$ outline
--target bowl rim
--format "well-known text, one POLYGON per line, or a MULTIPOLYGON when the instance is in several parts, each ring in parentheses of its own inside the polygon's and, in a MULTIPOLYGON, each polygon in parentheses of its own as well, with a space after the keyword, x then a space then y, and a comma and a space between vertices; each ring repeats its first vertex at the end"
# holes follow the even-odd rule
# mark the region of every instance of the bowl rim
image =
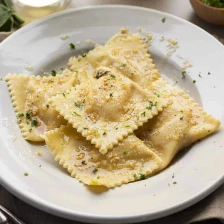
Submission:
POLYGON ((216 10, 224 12, 224 8, 221 8, 210 6, 202 2, 202 0, 190 0, 193 1, 197 2, 205 7, 208 7, 206 8, 216 10))

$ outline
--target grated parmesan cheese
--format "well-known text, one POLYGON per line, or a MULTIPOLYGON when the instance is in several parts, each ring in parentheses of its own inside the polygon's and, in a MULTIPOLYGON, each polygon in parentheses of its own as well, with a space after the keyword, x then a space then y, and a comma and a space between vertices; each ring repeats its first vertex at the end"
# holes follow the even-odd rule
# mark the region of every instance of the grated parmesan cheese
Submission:
POLYGON ((12 126, 16 124, 15 120, 10 120, 7 118, 0 118, 0 126, 4 127, 8 127, 12 126))
POLYGON ((30 71, 34 71, 34 67, 33 66, 29 64, 25 64, 24 67, 26 70, 32 72, 30 71))
POLYGON ((179 47, 178 45, 178 41, 176 40, 171 39, 167 39, 167 46, 166 44, 167 50, 167 56, 172 56, 176 51, 179 47))
POLYGON ((65 40, 69 39, 69 35, 65 34, 61 34, 60 37, 61 40, 65 40))
POLYGON ((8 135, 7 138, 8 139, 13 142, 16 140, 16 136, 14 135, 8 135))

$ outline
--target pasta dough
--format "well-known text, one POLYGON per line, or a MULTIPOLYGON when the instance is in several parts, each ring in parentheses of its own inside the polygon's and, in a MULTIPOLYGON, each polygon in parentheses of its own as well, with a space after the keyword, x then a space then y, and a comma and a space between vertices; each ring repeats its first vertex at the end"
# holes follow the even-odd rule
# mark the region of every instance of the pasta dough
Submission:
POLYGON ((23 136, 26 140, 37 141, 45 141, 42 137, 46 130, 51 130, 63 124, 68 122, 54 110, 47 102, 48 98, 66 90, 69 89, 76 84, 76 77, 73 72, 66 70, 62 73, 54 77, 53 76, 47 77, 19 75, 15 74, 8 74, 6 77, 6 81, 8 86, 15 111, 17 114, 17 119, 23 136))
POLYGON ((105 70, 96 74, 96 81, 90 84, 84 83, 73 88, 64 95, 60 94, 51 98, 49 102, 68 122, 72 124, 74 128, 85 137, 99 148, 101 153, 104 154, 126 136, 131 133, 148 120, 154 116, 167 105, 168 101, 165 97, 159 97, 159 95, 151 91, 146 91, 129 79, 124 76, 109 70, 105 70))
POLYGON ((80 82, 93 79, 96 69, 100 67, 106 67, 122 74, 129 78, 135 82, 146 88, 151 85, 153 81, 157 80, 160 76, 149 54, 147 54, 147 48, 144 43, 144 42, 140 36, 136 34, 118 34, 110 40, 108 42, 105 46, 99 46, 94 49, 86 54, 85 53, 85 57, 80 56, 71 58, 68 64, 71 70, 75 70, 80 74, 79 76, 80 82))
POLYGON ((220 121, 216 119, 209 115, 201 108, 187 95, 183 91, 176 88, 165 82, 166 81, 160 82, 156 81, 154 84, 155 90, 157 88, 161 89, 162 88, 167 90, 167 92, 170 92, 170 100, 173 102, 170 104, 161 112, 154 118, 150 120, 137 130, 136 133, 137 137, 141 139, 148 147, 153 148, 158 155, 162 158, 162 162, 160 168, 156 170, 157 172, 165 168, 171 161, 176 154, 181 150, 187 147, 196 141, 209 135, 216 131, 220 125, 220 121))
POLYGON ((112 149, 114 150, 103 156, 89 141, 86 141, 78 132, 69 125, 46 133, 45 138, 47 145, 54 155, 56 161, 65 168, 72 174, 70 175, 88 185, 102 185, 108 188, 118 186, 122 184, 138 180, 144 179, 160 166, 161 160, 151 149, 145 146, 145 144, 133 135, 130 135, 119 144, 112 149))

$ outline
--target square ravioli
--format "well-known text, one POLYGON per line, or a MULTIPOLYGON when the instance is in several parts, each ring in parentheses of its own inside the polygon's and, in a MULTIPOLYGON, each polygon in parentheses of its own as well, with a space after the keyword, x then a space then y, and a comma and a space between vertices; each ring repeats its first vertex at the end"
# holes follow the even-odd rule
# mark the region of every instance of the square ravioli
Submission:
POLYGON ((125 137, 131 133, 161 111, 168 103, 168 98, 160 96, 159 91, 156 93, 153 91, 147 91, 123 75, 114 72, 111 70, 107 69, 96 75, 95 83, 82 83, 64 94, 59 94, 53 97, 49 100, 49 104, 53 106, 68 122, 72 124, 74 128, 93 144, 104 154, 125 137))
POLYGON ((6 76, 6 80, 15 111, 17 115, 17 120, 23 136, 26 140, 35 141, 45 141, 42 137, 46 130, 51 130, 58 127, 63 124, 66 124, 67 122, 55 109, 50 106, 47 102, 49 98, 70 88, 76 84, 76 76, 70 70, 66 70, 61 74, 54 76, 31 76, 25 75, 9 74, 6 76))
POLYGON ((146 88, 151 85, 154 81, 161 77, 160 76, 150 56, 147 52, 148 51, 147 47, 144 43, 142 37, 137 34, 117 34, 108 41, 105 46, 98 46, 84 55, 86 57, 80 56, 71 58, 68 64, 71 70, 77 71, 80 82, 93 79, 97 69, 101 67, 106 67, 114 70, 126 76, 135 82, 146 88))
POLYGON ((166 89, 170 94, 170 99, 172 103, 170 104, 161 112, 155 117, 146 123, 135 132, 136 136, 144 142, 148 147, 152 148, 157 155, 161 157, 162 161, 160 168, 155 171, 157 172, 163 169, 168 166, 171 161, 176 154, 181 150, 189 146, 198 140, 203 138, 213 133, 218 129, 220 125, 220 121, 208 114, 191 98, 182 91, 177 88, 173 87, 163 80, 154 82, 155 91, 158 87, 158 89, 166 89))
POLYGON ((147 178, 148 176, 160 166, 161 160, 156 154, 134 135, 130 135, 115 147, 107 155, 102 155, 97 149, 70 125, 51 131, 47 132, 45 136, 46 143, 50 150, 52 151, 56 161, 65 168, 66 168, 71 175, 85 184, 90 185, 101 185, 109 188, 121 185, 130 182, 147 178))

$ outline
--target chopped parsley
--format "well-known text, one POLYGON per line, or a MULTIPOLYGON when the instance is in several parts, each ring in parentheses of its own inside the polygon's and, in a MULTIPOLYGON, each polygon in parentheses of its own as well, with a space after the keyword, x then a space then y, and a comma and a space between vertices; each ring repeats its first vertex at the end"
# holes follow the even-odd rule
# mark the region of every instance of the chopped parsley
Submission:
POLYGON ((149 101, 149 105, 150 106, 146 107, 146 109, 151 110, 153 106, 156 106, 157 105, 157 101, 155 104, 151 101, 149 101))
POLYGON ((87 55, 85 52, 82 56, 82 57, 86 57, 87 55))
POLYGON ((26 117, 27 119, 31 119, 31 114, 28 112, 26 112, 26 117))
POLYGON ((173 184, 177 184, 177 182, 173 182, 173 184))
POLYGON ((88 130, 88 128, 86 127, 82 128, 85 130, 88 130))
POLYGON ((32 120, 31 123, 31 127, 35 127, 38 126, 39 122, 36 120, 32 120))
POLYGON ((94 168, 92 172, 95 174, 99 171, 98 170, 97 168, 94 168))
POLYGON ((127 151, 125 151, 124 150, 123 155, 126 155, 127 153, 127 151))
POLYGON ((196 83, 196 80, 193 80, 193 83, 196 83))
POLYGON ((52 76, 56 76, 56 71, 54 70, 52 70, 51 73, 52 76))
POLYGON ((208 72, 208 76, 209 75, 212 73, 208 72))
POLYGON ((122 63, 121 66, 124 67, 126 66, 126 63, 122 63))
POLYGON ((145 116, 146 114, 145 110, 141 115, 145 116))
POLYGON ((29 175, 26 171, 24 174, 24 176, 28 176, 29 175))
POLYGON ((116 77, 112 74, 109 76, 114 79, 116 77))
POLYGON ((113 93, 110 93, 110 97, 113 97, 113 93))
POLYGON ((71 49, 75 49, 75 45, 72 43, 69 44, 69 45, 71 49))
POLYGON ((66 95, 63 91, 62 95, 66 98, 66 95))
POLYGON ((163 17, 161 21, 162 21, 164 24, 166 20, 165 16, 164 19, 163 17))
POLYGON ((107 74, 109 71, 97 71, 96 76, 97 80, 98 79, 107 74))
POLYGON ((182 71, 182 79, 185 79, 186 77, 186 71, 182 71))
POLYGON ((202 78, 201 74, 200 72, 198 76, 201 78, 202 78))
POLYGON ((82 104, 79 104, 75 102, 75 106, 81 109, 83 106, 82 104))
POLYGON ((18 117, 24 117, 24 113, 18 113, 18 117))
POLYGON ((82 116, 80 115, 74 111, 73 114, 80 117, 82 116))
POLYGON ((146 179, 146 175, 144 174, 139 174, 140 176, 140 180, 142 180, 146 179))

